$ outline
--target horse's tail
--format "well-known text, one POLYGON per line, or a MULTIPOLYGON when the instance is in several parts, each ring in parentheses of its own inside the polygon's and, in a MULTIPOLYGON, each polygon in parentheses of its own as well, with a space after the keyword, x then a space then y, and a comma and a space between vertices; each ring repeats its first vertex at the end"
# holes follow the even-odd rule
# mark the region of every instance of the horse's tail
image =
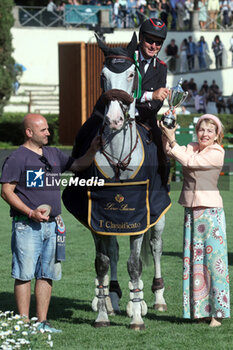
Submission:
POLYGON ((152 261, 151 249, 150 242, 150 237, 151 235, 150 228, 144 235, 141 250, 141 258, 144 265, 144 266, 148 266, 151 265, 152 261))

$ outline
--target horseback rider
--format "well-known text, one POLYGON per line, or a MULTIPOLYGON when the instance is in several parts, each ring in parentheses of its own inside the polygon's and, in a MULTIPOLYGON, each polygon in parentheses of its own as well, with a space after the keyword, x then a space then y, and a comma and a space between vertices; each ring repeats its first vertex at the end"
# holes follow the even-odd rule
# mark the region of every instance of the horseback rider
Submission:
MULTIPOLYGON (((142 77, 141 87, 142 91, 142 96, 136 100, 136 120, 148 127, 151 131, 153 141, 157 145, 158 151, 158 155, 160 166, 160 172, 163 184, 167 183, 169 172, 165 155, 164 154, 161 139, 161 131, 157 125, 157 113, 161 108, 165 99, 169 93, 169 89, 166 88, 167 68, 166 64, 157 57, 167 36, 167 29, 165 23, 160 19, 152 18, 144 21, 139 30, 139 41, 137 54, 137 58, 139 65, 139 70, 142 77)), ((102 124, 105 107, 100 96, 95 106, 92 115, 86 122, 78 133, 72 155, 76 158, 86 151, 82 147, 86 141, 87 135, 93 137, 102 124)))

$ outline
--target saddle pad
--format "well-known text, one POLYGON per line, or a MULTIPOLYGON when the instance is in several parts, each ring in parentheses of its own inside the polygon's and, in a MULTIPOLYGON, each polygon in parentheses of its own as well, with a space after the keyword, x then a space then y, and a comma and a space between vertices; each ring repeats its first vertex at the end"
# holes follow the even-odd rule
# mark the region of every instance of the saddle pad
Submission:
POLYGON ((92 187, 88 189, 88 225, 95 233, 105 235, 133 235, 142 234, 147 231, 150 225, 149 189, 149 180, 144 181, 117 183, 107 183, 102 187, 92 187))

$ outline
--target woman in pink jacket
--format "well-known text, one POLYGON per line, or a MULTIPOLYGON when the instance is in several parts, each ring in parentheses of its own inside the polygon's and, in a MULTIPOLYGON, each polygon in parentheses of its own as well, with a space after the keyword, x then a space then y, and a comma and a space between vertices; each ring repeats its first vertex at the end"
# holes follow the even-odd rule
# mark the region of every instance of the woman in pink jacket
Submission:
POLYGON ((230 317, 229 284, 227 249, 225 218, 222 199, 219 192, 217 185, 220 172, 224 163, 224 151, 221 145, 223 134, 223 127, 220 121, 216 116, 209 114, 205 114, 199 118, 196 128, 198 142, 191 143, 186 146, 179 146, 175 139, 175 129, 167 129, 161 121, 161 127, 163 134, 164 147, 168 155, 182 164, 184 180, 179 202, 185 209, 184 234, 184 249, 183 262, 184 266, 183 279, 183 318, 200 319, 210 322, 210 327, 216 327, 221 325, 221 319, 230 317))

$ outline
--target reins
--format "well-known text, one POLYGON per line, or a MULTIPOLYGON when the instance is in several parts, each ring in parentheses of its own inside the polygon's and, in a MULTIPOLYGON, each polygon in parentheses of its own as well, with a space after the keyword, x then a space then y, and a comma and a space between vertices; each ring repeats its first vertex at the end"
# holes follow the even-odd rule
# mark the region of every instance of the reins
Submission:
MULTIPOLYGON (((130 117, 128 113, 131 103, 133 103, 135 96, 135 90, 138 85, 138 76, 139 75, 135 74, 132 90, 132 95, 128 94, 125 90, 113 89, 107 91, 102 94, 101 98, 102 102, 106 105, 113 101, 118 101, 121 109, 124 116, 125 122, 124 124, 128 123, 130 130, 130 149, 129 153, 123 160, 119 160, 111 154, 102 148, 100 151, 111 165, 112 165, 114 170, 116 179, 119 179, 120 175, 120 171, 128 170, 129 171, 133 171, 133 169, 128 168, 132 158, 132 154, 136 148, 138 143, 139 138, 137 133, 136 140, 134 146, 132 144, 133 142, 132 123, 135 119, 130 117)), ((123 56, 117 56, 111 55, 106 57, 106 59, 110 58, 111 59, 126 59, 130 61, 135 64, 136 68, 136 72, 138 72, 137 67, 135 60, 129 57, 123 56)), ((100 130, 100 136, 102 136, 105 128, 105 124, 103 124, 100 130)))
POLYGON ((117 181, 119 178, 120 174, 120 170, 124 171, 126 170, 133 171, 133 169, 128 168, 128 166, 130 163, 132 158, 132 154, 136 148, 137 147, 138 139, 138 133, 137 135, 134 147, 132 147, 132 121, 135 119, 129 119, 130 135, 130 151, 128 155, 122 160, 118 160, 117 162, 112 159, 113 158, 117 159, 117 158, 113 156, 108 152, 103 149, 102 148, 101 152, 113 167, 114 169, 115 174, 117 181))

